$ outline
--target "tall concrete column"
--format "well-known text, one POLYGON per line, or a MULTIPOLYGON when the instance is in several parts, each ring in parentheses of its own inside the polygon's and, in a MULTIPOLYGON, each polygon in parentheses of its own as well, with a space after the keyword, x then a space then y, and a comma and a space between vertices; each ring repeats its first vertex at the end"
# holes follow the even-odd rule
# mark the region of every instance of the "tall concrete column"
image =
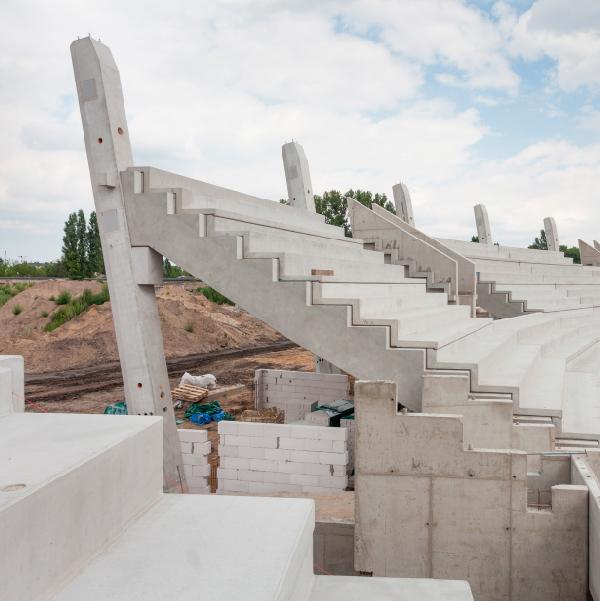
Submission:
POLYGON ((309 168, 307 159, 302 146, 295 142, 291 142, 282 145, 282 155, 288 192, 288 198, 291 205, 295 207, 306 209, 314 213, 315 211, 314 197, 309 168))
POLYGON ((414 227, 414 216, 410 194, 406 185, 402 183, 399 183, 393 186, 393 196, 396 209, 396 215, 406 223, 414 227))
POLYGON ((486 207, 482 204, 474 205, 474 210, 477 230, 477 234, 479 239, 479 243, 488 244, 493 244, 492 239, 490 225, 486 207))
MULTIPOLYGON (((308 162, 302 146, 296 142, 291 142, 282 145, 282 156, 288 192, 288 198, 291 205, 300 208, 315 212, 314 197, 308 162)), ((315 364, 315 369, 316 373, 337 374, 341 373, 341 370, 328 361, 314 354, 315 364)))
POLYGON ((118 69, 108 47, 88 37, 71 43, 71 51, 83 125, 85 144, 100 234, 124 385, 125 400, 130 414, 162 416, 164 438, 163 457, 164 488, 168 491, 185 492, 186 486, 163 347, 163 341, 153 281, 162 257, 147 247, 131 248, 124 202, 124 193, 120 174, 133 165, 131 145, 125 116, 123 95, 118 69))
POLYGON ((555 219, 552 217, 545 217, 543 223, 544 221, 544 229, 548 246, 548 250, 553 251, 559 251, 559 241, 555 219))

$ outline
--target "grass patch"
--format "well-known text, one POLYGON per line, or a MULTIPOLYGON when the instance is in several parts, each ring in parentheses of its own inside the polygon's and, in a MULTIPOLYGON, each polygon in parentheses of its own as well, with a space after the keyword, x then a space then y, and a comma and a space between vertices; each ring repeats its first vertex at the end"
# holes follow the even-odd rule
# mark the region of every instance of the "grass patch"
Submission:
POLYGON ((57 304, 62 304, 61 308, 54 312, 50 320, 44 327, 44 331, 49 332, 53 331, 68 321, 82 314, 92 305, 100 305, 109 300, 109 294, 108 287, 105 283, 99 293, 92 293, 90 289, 85 289, 82 295, 73 300, 69 292, 69 303, 59 303, 57 299, 57 304))
POLYGON ((41 317, 46 318, 48 317, 48 313, 47 311, 43 311, 41 314, 41 317))
POLYGON ((20 282, 21 283, 10 284, 6 284, 0 285, 0 307, 1 307, 12 298, 30 286, 31 284, 20 282))
POLYGON ((58 296, 55 301, 57 305, 67 305, 72 302, 72 297, 71 293, 65 290, 62 290, 58 296))
POLYGON ((21 305, 17 304, 13 306, 12 311, 13 315, 17 316, 22 313, 23 309, 23 308, 21 305))
POLYGON ((226 297, 214 289, 208 286, 198 288, 197 291, 203 294, 210 301, 220 305, 226 304, 229 305, 234 305, 234 303, 226 297))
POLYGON ((193 333, 194 331, 194 324, 190 321, 185 324, 184 329, 186 332, 193 333))
POLYGON ((56 301, 54 300, 56 300, 54 295, 50 296, 48 300, 54 302, 56 301))

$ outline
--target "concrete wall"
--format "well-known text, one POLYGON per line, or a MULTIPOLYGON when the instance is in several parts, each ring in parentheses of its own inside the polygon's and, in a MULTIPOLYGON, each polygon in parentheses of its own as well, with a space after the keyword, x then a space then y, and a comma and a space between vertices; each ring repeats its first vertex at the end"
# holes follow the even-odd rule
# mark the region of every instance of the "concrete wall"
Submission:
POLYGON ((218 426, 220 438, 219 450, 220 466, 217 473, 219 492, 273 493, 278 492, 322 492, 334 489, 343 490, 347 485, 347 470, 348 456, 346 444, 347 429, 304 425, 265 424, 259 423, 221 421, 218 426))
POLYGON ((590 593, 594 601, 600 601, 600 451, 588 449, 584 455, 574 456, 572 462, 572 482, 587 486, 589 493, 589 568, 588 572, 590 593))
POLYGON ((349 383, 348 376, 341 374, 330 374, 267 369, 255 370, 255 400, 257 409, 276 407, 285 412, 285 422, 289 423, 303 419, 305 413, 310 412, 315 403, 320 404, 341 399, 347 398, 349 393, 349 383))
POLYGON ((587 552, 587 489, 579 486, 552 487, 552 511, 540 511, 527 508, 527 456, 523 451, 503 450, 465 450, 462 419, 459 415, 397 414, 394 384, 390 382, 356 382, 355 401, 357 423, 355 469, 356 511, 355 568, 379 576, 427 577, 469 580, 476 601, 512 601, 585 600, 587 552))
POLYGON ((210 493, 210 489, 208 483, 208 478, 210 475, 210 466, 208 461, 208 457, 211 451, 211 443, 208 439, 208 434, 207 430, 189 429, 178 429, 178 436, 180 442, 183 466, 189 493, 210 493))
POLYGON ((315 523, 313 556, 315 573, 320 574, 350 576, 358 574, 354 569, 354 522, 324 521, 320 520, 315 523))
POLYGON ((24 364, 22 356, 10 355, 0 355, 0 415, 16 412, 24 412, 24 364))

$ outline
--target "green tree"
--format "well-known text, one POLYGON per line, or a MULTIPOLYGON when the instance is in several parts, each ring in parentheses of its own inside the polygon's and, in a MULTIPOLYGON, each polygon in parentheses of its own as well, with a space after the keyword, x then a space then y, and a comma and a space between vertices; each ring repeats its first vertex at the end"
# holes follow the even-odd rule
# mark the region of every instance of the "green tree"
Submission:
POLYGON ((77 247, 78 267, 78 272, 74 277, 89 277, 91 274, 89 269, 88 256, 88 245, 87 226, 84 212, 81 208, 77 213, 76 226, 77 247))
POLYGON ((473 235, 471 239, 471 242, 478 243, 479 241, 479 236, 477 235, 473 235))
POLYGON ((377 204, 394 214, 395 208, 392 202, 390 202, 385 194, 373 193, 369 191, 355 190, 350 189, 343 195, 337 190, 326 191, 322 196, 318 195, 314 196, 316 212, 325 216, 326 223, 344 228, 345 235, 351 237, 351 224, 349 223, 347 207, 346 197, 351 197, 370 209, 373 204, 377 204))
POLYGON ((79 273, 80 266, 79 259, 77 237, 77 213, 70 213, 65 223, 64 230, 62 252, 62 257, 61 261, 65 267, 65 271, 68 277, 76 277, 79 273))
POLYGON ((540 233, 540 237, 535 237, 533 244, 528 246, 529 249, 533 249, 548 250, 547 238, 546 237, 545 230, 541 228, 540 233))
POLYGON ((560 245, 559 250, 564 253, 565 257, 572 258, 574 263, 579 264, 581 263, 580 253, 579 248, 575 246, 571 247, 567 247, 566 245, 560 245))
POLYGON ((96 212, 92 211, 89 217, 89 221, 87 229, 87 262, 89 269, 91 275, 105 273, 101 242, 96 212))

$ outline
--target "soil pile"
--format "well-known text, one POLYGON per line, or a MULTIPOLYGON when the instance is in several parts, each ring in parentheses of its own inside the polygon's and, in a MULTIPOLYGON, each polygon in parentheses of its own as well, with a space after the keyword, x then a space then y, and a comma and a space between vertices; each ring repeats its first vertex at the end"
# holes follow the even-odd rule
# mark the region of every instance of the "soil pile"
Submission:
MULTIPOLYGON (((45 281, 33 285, 15 296, 0 308, 0 354, 19 354, 24 356, 26 372, 37 373, 84 367, 118 359, 110 302, 89 308, 86 312, 69 321, 52 332, 45 332, 44 327, 59 307, 52 298, 57 299, 62 291, 67 291, 74 297, 81 295, 86 287, 95 293, 100 291, 102 284, 95 282, 63 281, 45 281), (20 305, 21 313, 14 314, 15 305, 20 305)), ((175 357, 229 348, 233 349, 268 343, 284 339, 274 329, 238 308, 213 303, 189 286, 167 285, 159 289, 157 293, 166 357, 175 357)))

